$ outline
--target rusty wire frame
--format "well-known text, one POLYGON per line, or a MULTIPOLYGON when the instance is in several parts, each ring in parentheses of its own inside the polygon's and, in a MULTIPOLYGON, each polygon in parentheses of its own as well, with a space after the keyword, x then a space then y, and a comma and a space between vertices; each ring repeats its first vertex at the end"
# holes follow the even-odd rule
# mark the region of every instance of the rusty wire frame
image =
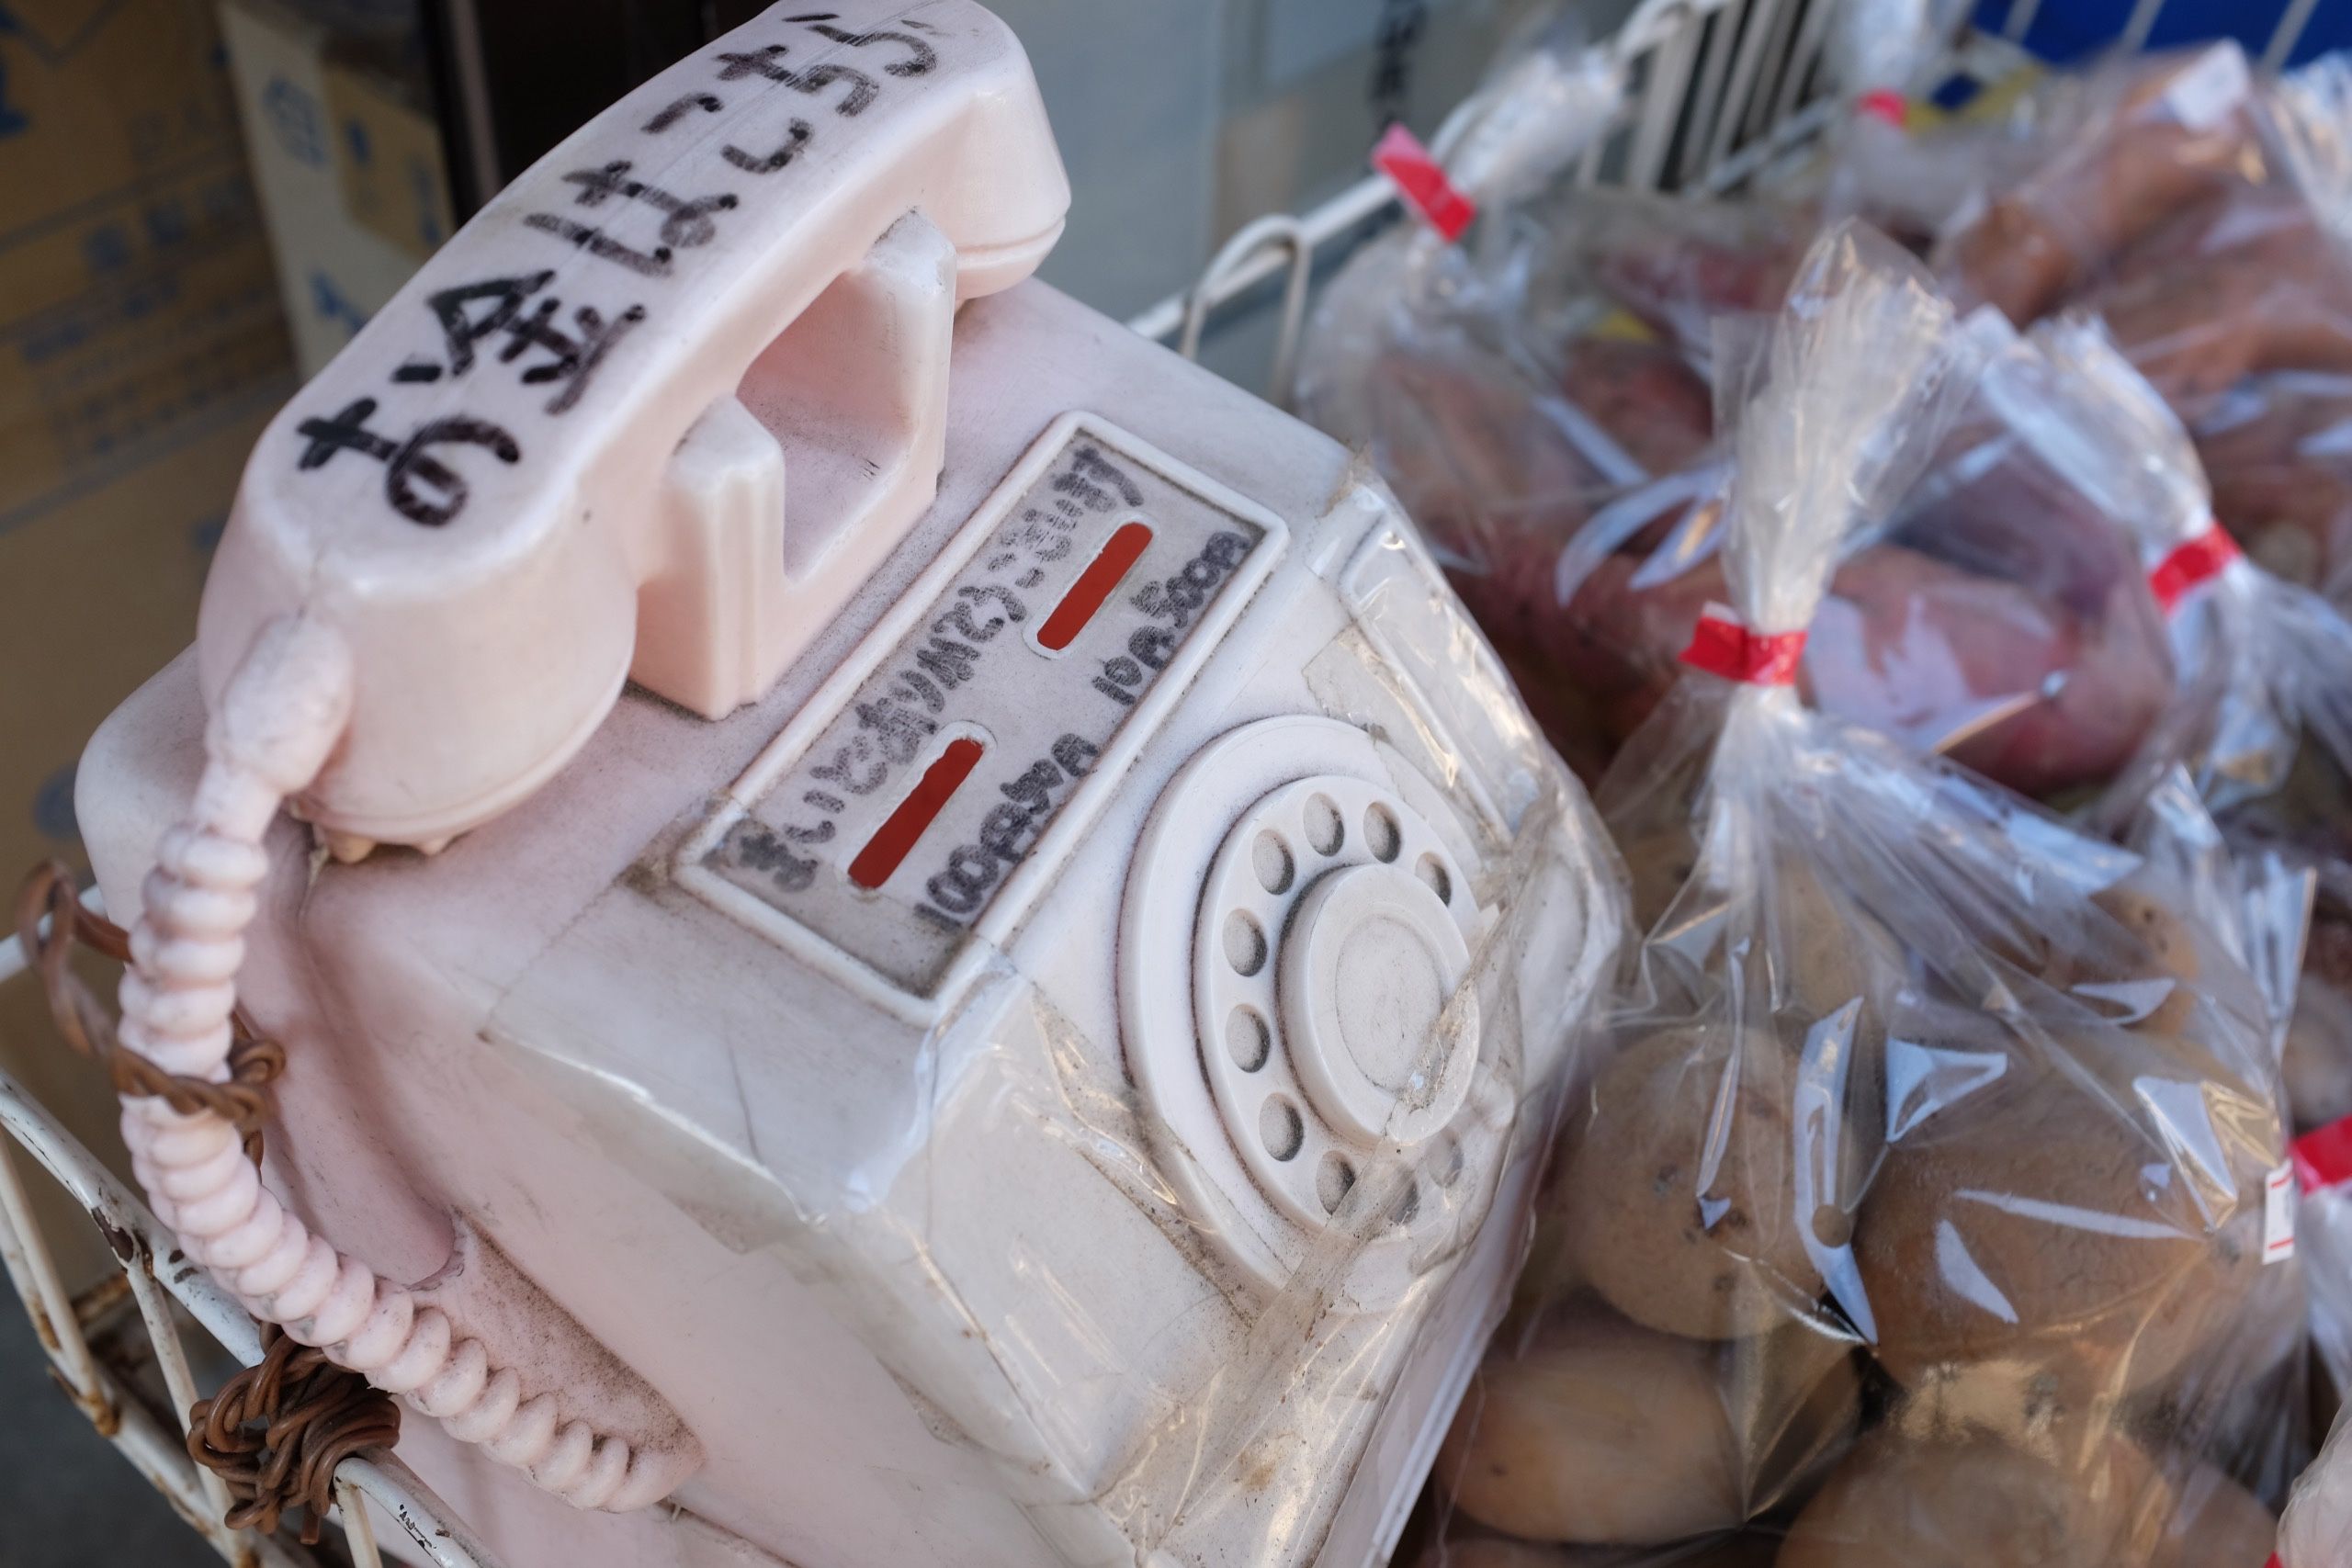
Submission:
MULTIPOLYGON (((170 1235, 146 1206, 13 1077, 0 1073, 0 1256, 62 1391, 92 1423, 224 1559, 241 1568, 313 1568, 326 1560, 282 1538, 233 1530, 221 1522, 230 1500, 218 1477, 194 1464, 186 1449, 186 1413, 199 1396, 183 1326, 192 1322, 244 1366, 260 1359, 260 1326, 204 1270, 186 1263, 170 1235), (9 1142, 14 1141, 90 1218, 117 1258, 120 1269, 77 1295, 68 1290, 9 1142), (139 1386, 149 1381, 147 1362, 164 1391, 159 1401, 139 1386)), ((430 1568, 499 1568, 495 1559, 414 1473, 389 1452, 347 1461, 337 1472, 335 1517, 355 1568, 383 1568, 385 1558, 375 1536, 374 1517, 397 1521, 430 1568)), ((27 958, 15 938, 0 943, 0 984, 24 971, 27 958)))

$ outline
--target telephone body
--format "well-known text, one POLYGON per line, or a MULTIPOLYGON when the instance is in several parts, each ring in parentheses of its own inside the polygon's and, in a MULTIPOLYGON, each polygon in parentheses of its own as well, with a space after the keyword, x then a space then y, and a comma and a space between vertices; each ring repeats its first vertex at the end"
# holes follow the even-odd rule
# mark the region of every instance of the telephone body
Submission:
POLYGON ((339 1249, 431 1303, 577 1419, 661 1460, 663 1507, 574 1510, 491 1455, 412 1416, 400 1450, 514 1568, 783 1562, 815 1568, 1372 1563, 1387 1554, 1509 1289, 1579 1018, 1604 976, 1623 919, 1590 812, 1388 492, 1341 447, 1026 276, 1057 234, 1067 194, 1024 58, 1003 26, 965 0, 777 7, 636 91, 497 197, 273 424, 257 447, 209 589, 198 643, 107 720, 80 770, 80 816, 109 907, 136 911, 161 832, 198 786, 209 714, 270 616, 322 621, 350 648, 351 708, 322 769, 275 820, 237 987, 252 1015, 288 1048, 267 1182, 339 1249))

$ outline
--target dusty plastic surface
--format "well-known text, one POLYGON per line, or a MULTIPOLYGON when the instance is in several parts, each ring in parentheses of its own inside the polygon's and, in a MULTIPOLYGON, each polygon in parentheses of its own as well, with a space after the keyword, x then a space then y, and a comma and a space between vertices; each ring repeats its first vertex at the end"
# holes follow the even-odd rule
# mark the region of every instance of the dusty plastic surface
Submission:
MULTIPOLYGON (((2137 853, 2090 838, 1977 777, 1802 705, 1793 688, 1692 671, 1618 761, 1600 798, 1630 865, 1645 942, 1546 1185, 1535 1261, 1440 1461, 1448 1533, 1429 1562, 1474 1564, 1564 1562, 1496 1539, 1571 1545, 1607 1563, 1776 1562, 1782 1568, 1931 1563, 2260 1563, 2273 1517, 2246 1487, 2281 1491, 2300 1455, 2274 1453, 2279 1412, 2301 1369, 2301 1278, 2267 1228, 2285 1143, 2275 1056, 2281 971, 2260 957, 2301 919, 2300 900, 2245 880, 2186 786, 2150 796, 2137 853)), ((1724 356, 1736 464, 1724 536, 1728 599, 1692 653, 1713 667, 1787 672, 1787 640, 1812 626, 1843 536, 1926 459, 1959 355, 1947 306, 1883 243, 1848 227, 1820 241, 1768 346, 1724 356)))
MULTIPOLYGON (((956 318, 938 496, 765 695, 714 723, 635 687, 540 790, 430 858, 401 851, 313 870, 302 826, 279 819, 239 987, 291 1060, 266 1179, 321 1232, 391 1280, 414 1282, 502 1362, 537 1356, 558 1312, 610 1363, 570 1388, 586 1404, 647 1387, 692 1431, 706 1462, 662 1510, 580 1515, 420 1421, 401 1451, 514 1568, 817 1562, 859 1568, 1371 1563, 1396 1537, 1524 1251, 1533 1177, 1623 925, 1611 857, 1580 789, 1559 767, 1392 497, 1338 445, 1034 282, 973 301, 956 318), (894 867, 866 857, 951 752, 964 772, 894 867), (1091 614, 1062 615, 1093 564, 1135 524, 1151 536, 1091 614)), ((109 902, 129 909, 201 761, 202 688, 190 655, 126 704, 85 759, 77 804, 109 902)))

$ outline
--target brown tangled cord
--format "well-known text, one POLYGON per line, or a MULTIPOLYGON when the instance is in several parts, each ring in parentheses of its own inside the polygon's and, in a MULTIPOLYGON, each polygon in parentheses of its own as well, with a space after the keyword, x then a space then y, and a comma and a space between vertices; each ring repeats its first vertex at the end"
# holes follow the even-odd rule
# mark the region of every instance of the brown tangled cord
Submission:
POLYGON ((330 1360, 322 1350, 300 1345, 275 1325, 267 1325, 263 1360, 229 1380, 215 1397, 198 1402, 190 1410, 187 1449, 193 1459, 223 1479, 233 1501, 223 1519, 232 1529, 274 1532, 285 1512, 297 1505, 309 1510, 300 1539, 315 1545, 332 1499, 335 1470, 343 1460, 367 1450, 390 1448, 399 1437, 400 1412, 391 1397, 330 1360))
POLYGON ((185 1115, 206 1110, 234 1124, 243 1135, 244 1153, 258 1166, 262 1152, 262 1124, 272 1110, 268 1084, 284 1070, 283 1047, 255 1035, 241 1008, 234 1015, 230 1081, 220 1083, 169 1073, 118 1042, 113 1020, 107 1009, 71 969, 71 953, 77 942, 121 964, 130 961, 130 942, 127 931, 82 905, 70 873, 61 863, 49 862, 36 867, 23 884, 17 908, 17 931, 25 953, 41 976, 55 1025, 73 1048, 99 1064, 120 1096, 161 1099, 185 1115), (40 925, 44 915, 51 922, 45 934, 40 925))
MULTIPOLYGON (((231 1377, 217 1394, 190 1409, 187 1444, 191 1458, 223 1479, 233 1500, 224 1520, 232 1529, 274 1532, 285 1513, 298 1506, 309 1511, 300 1540, 315 1545, 333 1496, 334 1474, 342 1461, 367 1449, 390 1449, 400 1435, 400 1409, 391 1397, 272 1325, 266 1325, 262 1361, 231 1377)), ((43 983, 53 1021, 70 1045, 102 1066, 119 1095, 161 1099, 184 1114, 209 1110, 239 1128, 246 1156, 260 1165, 263 1125, 273 1109, 269 1086, 286 1066, 283 1047, 256 1034, 242 1009, 233 1015, 229 1081, 220 1083, 172 1074, 119 1042, 110 1012, 71 969, 72 949, 78 943, 124 964, 131 959, 129 934, 81 904, 69 869, 52 861, 34 868, 23 886, 16 909, 17 936, 43 983)))

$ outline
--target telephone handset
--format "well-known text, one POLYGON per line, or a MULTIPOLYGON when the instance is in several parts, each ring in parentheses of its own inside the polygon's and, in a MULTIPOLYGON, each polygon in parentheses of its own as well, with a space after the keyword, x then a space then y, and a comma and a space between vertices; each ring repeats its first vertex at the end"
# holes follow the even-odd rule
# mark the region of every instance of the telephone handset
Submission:
MULTIPOLYGON (((223 1073, 245 935, 268 864, 262 838, 288 799, 333 838, 435 846, 523 799, 586 742, 628 678, 712 718, 761 694, 931 503, 943 457, 949 340, 956 304, 1027 276, 1057 236, 1069 192, 1024 55, 1007 29, 968 0, 836 4, 835 12, 774 11, 664 73, 586 126, 491 202, 269 426, 250 463, 202 604, 197 656, 208 714, 205 767, 187 816, 162 838, 122 989, 122 1041, 173 1073, 223 1073)), ((123 1122, 136 1168, 158 1213, 257 1316, 280 1324, 576 1505, 621 1510, 660 1500, 700 1463, 700 1447, 673 1417, 600 1429, 594 1389, 566 1388, 545 1340, 582 1332, 551 1312, 519 1348, 337 1250, 277 1201, 243 1156, 235 1129, 217 1116, 131 1099, 123 1122)))
POLYGON ((203 601, 198 649, 209 705, 269 621, 292 615, 331 627, 352 657, 351 713, 325 771, 303 790, 301 810, 341 841, 435 845, 509 807, 553 773, 593 733, 628 677, 710 718, 760 695, 930 504, 942 458, 950 328, 958 304, 1026 277, 1059 236, 1069 190, 1023 51, 1001 22, 963 0, 922 4, 776 10, 660 75, 574 134, 490 202, 270 424, 250 462, 203 601))

